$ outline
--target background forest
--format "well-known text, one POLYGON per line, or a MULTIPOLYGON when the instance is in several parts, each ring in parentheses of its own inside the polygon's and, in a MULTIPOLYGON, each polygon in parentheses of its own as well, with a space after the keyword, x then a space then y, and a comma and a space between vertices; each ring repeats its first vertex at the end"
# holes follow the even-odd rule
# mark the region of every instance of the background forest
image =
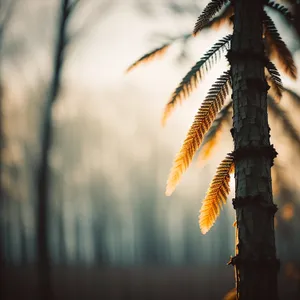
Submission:
MULTIPOLYGON (((224 155, 233 149, 228 125, 209 163, 195 161, 172 196, 167 198, 164 193, 166 180, 173 158, 181 143, 198 107, 226 60, 222 60, 182 107, 176 111, 165 128, 161 128, 160 119, 165 104, 173 89, 194 63, 221 37, 229 31, 226 26, 221 30, 203 32, 186 43, 176 42, 168 51, 168 55, 138 68, 125 76, 124 72, 131 63, 151 49, 163 44, 168 38, 191 32, 196 18, 207 1, 145 0, 76 0, 68 2, 75 7, 68 17, 64 39, 58 88, 51 110, 53 122, 49 156, 50 175, 49 180, 46 231, 42 233, 48 244, 52 289, 56 300, 67 296, 73 299, 170 299, 180 295, 195 299, 221 299, 234 285, 232 268, 225 265, 234 251, 234 213, 230 200, 216 224, 206 236, 201 235, 198 224, 198 212, 216 167, 224 155)), ((20 293, 31 299, 37 299, 38 278, 37 273, 39 233, 38 178, 47 104, 53 88, 62 6, 63 0, 0 0, 0 28, 1 196, 1 291, 5 299, 16 299, 20 293)), ((275 203, 280 207, 276 217, 277 252, 282 264, 280 276, 280 292, 284 299, 300 299, 300 185, 299 178, 300 156, 300 142, 285 136, 279 118, 271 118, 271 139, 279 154, 276 163, 280 172, 273 178, 275 203)), ((298 36, 279 15, 271 11, 272 18, 277 22, 279 31, 293 53, 296 64, 300 67, 300 44, 298 36)), ((284 92, 281 103, 296 128, 300 141, 300 98, 284 92)), ((299 79, 293 82, 283 77, 285 86, 300 94, 299 79)))

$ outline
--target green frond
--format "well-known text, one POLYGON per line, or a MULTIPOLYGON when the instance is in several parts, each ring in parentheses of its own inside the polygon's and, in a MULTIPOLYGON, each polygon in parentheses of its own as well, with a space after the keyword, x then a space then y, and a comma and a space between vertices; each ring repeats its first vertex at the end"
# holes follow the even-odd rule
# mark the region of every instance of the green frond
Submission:
POLYGON ((221 134, 222 132, 222 127, 224 126, 224 122, 226 122, 231 114, 232 105, 232 101, 231 101, 221 109, 209 130, 205 136, 200 148, 199 151, 198 161, 201 162, 206 160, 210 157, 218 142, 221 134))
POLYGON ((224 103, 225 99, 229 92, 230 84, 230 75, 227 70, 216 82, 209 91, 198 112, 182 146, 175 159, 167 181, 166 194, 167 196, 171 195, 179 181, 182 175, 188 168, 196 152, 201 145, 204 136, 209 129, 214 120, 224 103))
POLYGON ((270 0, 266 0, 265 3, 265 5, 276 11, 282 15, 289 23, 293 22, 294 19, 290 11, 284 6, 275 2, 270 0))
POLYGON ((285 131, 288 136, 290 137, 292 142, 294 142, 296 146, 300 148, 300 134, 297 130, 292 123, 290 119, 286 114, 286 113, 275 101, 272 97, 268 96, 268 104, 269 112, 273 114, 274 118, 280 120, 285 131))
POLYGON ((227 35, 216 43, 209 51, 205 53, 203 57, 196 63, 183 79, 179 85, 173 93, 170 99, 165 108, 162 120, 162 125, 164 126, 167 119, 173 111, 178 103, 180 103, 183 99, 188 97, 193 90, 197 87, 199 81, 203 79, 204 75, 209 69, 212 65, 212 64, 217 62, 223 52, 229 49, 232 35, 227 35))
POLYGON ((264 20, 263 18, 265 32, 265 36, 268 46, 270 53, 271 59, 275 58, 278 62, 281 69, 290 77, 295 80, 297 77, 297 70, 291 53, 282 39, 274 23, 270 17, 264 12, 264 20))
POLYGON ((223 204, 226 204, 227 198, 230 192, 230 188, 229 184, 230 180, 230 174, 234 169, 234 158, 230 152, 220 164, 214 177, 210 185, 209 189, 203 202, 200 210, 199 221, 199 225, 202 233, 206 234, 214 224, 216 220, 220 213, 220 210, 223 204))
POLYGON ((278 101, 281 99, 282 95, 283 87, 281 79, 280 74, 277 69, 275 65, 269 60, 266 65, 266 68, 269 74, 270 75, 266 76, 267 81, 270 86, 270 92, 274 99, 278 101))
POLYGON ((219 12, 224 5, 229 1, 227 0, 212 0, 204 9, 200 16, 198 17, 193 33, 195 35, 205 27, 205 26, 215 14, 219 12))

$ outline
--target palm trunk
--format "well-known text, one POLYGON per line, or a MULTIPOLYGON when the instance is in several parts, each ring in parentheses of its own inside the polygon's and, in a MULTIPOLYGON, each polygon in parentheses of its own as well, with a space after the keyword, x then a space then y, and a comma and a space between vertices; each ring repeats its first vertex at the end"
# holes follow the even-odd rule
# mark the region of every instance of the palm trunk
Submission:
POLYGON ((262 18, 263 14, 263 0, 235 0, 234 31, 231 49, 228 56, 231 66, 233 90, 233 107, 234 111, 232 135, 234 140, 236 197, 233 202, 236 212, 238 232, 238 253, 230 262, 235 265, 237 272, 237 285, 238 299, 246 300, 261 299, 278 299, 277 280, 278 262, 276 258, 276 253, 274 231, 274 215, 276 208, 273 203, 271 179, 271 168, 276 152, 270 145, 267 109, 267 85, 264 74, 264 55, 262 18))
POLYGON ((49 177, 50 172, 49 163, 49 156, 52 139, 52 108, 57 98, 60 88, 61 73, 64 59, 64 52, 66 40, 66 26, 69 4, 69 0, 62 0, 60 10, 61 14, 59 24, 56 48, 55 49, 55 54, 53 70, 53 75, 49 91, 49 95, 45 107, 45 112, 43 121, 41 145, 41 157, 38 175, 37 198, 37 244, 38 266, 38 274, 40 291, 40 299, 47 300, 52 298, 52 293, 50 281, 50 256, 48 244, 48 217, 49 195, 48 187, 49 187, 49 177))

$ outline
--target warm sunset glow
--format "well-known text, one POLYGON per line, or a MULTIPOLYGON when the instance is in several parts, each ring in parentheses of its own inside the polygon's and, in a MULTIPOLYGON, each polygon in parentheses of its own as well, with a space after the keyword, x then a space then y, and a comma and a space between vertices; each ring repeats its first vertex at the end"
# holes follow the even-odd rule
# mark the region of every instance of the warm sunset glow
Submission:
POLYGON ((294 216, 294 205, 291 203, 287 203, 289 204, 285 204, 281 209, 281 214, 282 218, 286 221, 290 221, 294 216))

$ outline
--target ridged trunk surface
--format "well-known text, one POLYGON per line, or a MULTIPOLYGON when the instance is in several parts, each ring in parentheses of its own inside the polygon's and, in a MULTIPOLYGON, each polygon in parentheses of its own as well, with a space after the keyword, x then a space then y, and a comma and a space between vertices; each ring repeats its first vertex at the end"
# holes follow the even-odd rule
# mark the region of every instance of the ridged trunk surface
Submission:
POLYGON ((262 18, 263 6, 263 0, 235 0, 234 31, 231 50, 228 57, 231 64, 233 87, 233 133, 235 153, 240 155, 235 158, 235 174, 236 194, 235 203, 238 231, 238 255, 231 261, 236 265, 238 299, 246 300, 269 299, 278 299, 277 284, 277 266, 274 230, 274 208, 272 193, 271 177, 272 155, 269 148, 270 144, 267 108, 267 86, 264 74, 264 50, 262 34, 263 30, 262 18), (245 151, 245 147, 251 150, 245 151), (267 149, 264 153, 261 149, 267 149))

